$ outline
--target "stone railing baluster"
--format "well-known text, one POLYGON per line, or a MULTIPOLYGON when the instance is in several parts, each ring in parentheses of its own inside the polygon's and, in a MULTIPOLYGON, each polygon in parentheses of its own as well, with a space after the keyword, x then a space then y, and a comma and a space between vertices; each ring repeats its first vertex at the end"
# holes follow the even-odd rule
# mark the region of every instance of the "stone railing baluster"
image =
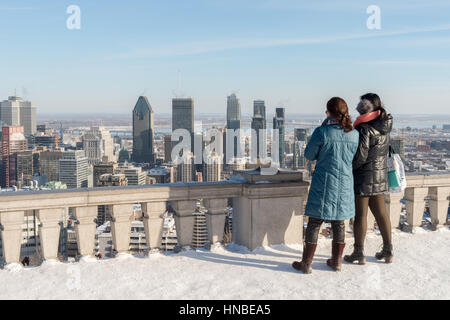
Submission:
POLYGON ((161 248, 162 235, 163 231, 164 218, 164 214, 166 211, 166 201, 159 201, 157 202, 147 202, 141 203, 142 211, 144 215, 144 226, 146 237, 147 246, 151 249, 161 248))
POLYGON ((447 218, 449 207, 450 187, 430 187, 429 191, 430 199, 429 201, 432 224, 436 226, 439 225, 443 225, 447 222, 447 218))
POLYGON ((94 254, 95 242, 96 224, 94 220, 97 216, 98 212, 97 206, 88 206, 84 207, 74 207, 73 214, 77 221, 75 224, 75 229, 77 237, 77 242, 79 254, 82 256, 89 256, 94 254))
POLYGON ((424 212, 425 210, 425 198, 428 194, 428 187, 408 187, 405 191, 406 206, 407 222, 409 226, 409 231, 412 231, 414 227, 421 226, 424 212))
POLYGON ((178 244, 182 246, 188 246, 192 244, 194 223, 195 220, 193 214, 195 210, 195 200, 178 200, 172 202, 172 206, 175 211, 175 222, 178 240, 178 244))
POLYGON ((112 207, 112 216, 111 229, 114 247, 115 250, 119 253, 129 252, 130 239, 131 231, 131 218, 133 214, 133 204, 114 204, 112 207))
POLYGON ((0 222, 1 226, 0 230, 2 242, 3 258, 7 264, 12 263, 20 263, 20 254, 22 239, 22 226, 24 222, 24 211, 12 211, 10 212, 0 212, 0 222))
POLYGON ((61 230, 59 223, 61 219, 62 213, 63 208, 53 208, 51 209, 39 209, 38 213, 38 217, 40 221, 39 234, 40 241, 42 253, 43 258, 47 260, 50 259, 57 259, 58 253, 59 238, 61 230))

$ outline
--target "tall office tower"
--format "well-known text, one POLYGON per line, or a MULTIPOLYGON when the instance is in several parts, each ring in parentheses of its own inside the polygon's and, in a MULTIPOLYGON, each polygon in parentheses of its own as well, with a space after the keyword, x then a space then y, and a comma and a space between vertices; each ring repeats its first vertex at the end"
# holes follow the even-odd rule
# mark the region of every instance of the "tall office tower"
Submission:
POLYGON ((22 151, 17 153, 16 161, 17 171, 17 181, 16 185, 19 187, 30 186, 33 179, 33 175, 38 172, 39 166, 39 152, 35 151, 28 150, 22 151))
POLYGON ((279 162, 280 168, 284 168, 285 166, 285 108, 276 108, 276 111, 275 116, 273 119, 273 129, 275 130, 279 130, 279 138, 278 142, 279 152, 279 162))
MULTIPOLYGON (((186 129, 191 135, 191 151, 194 152, 194 102, 192 98, 173 98, 172 101, 172 132, 178 129, 186 129)), ((175 146, 178 142, 174 141, 171 146, 175 146)))
POLYGON ((304 149, 306 148, 307 140, 308 142, 309 130, 307 129, 300 128, 296 128, 294 129, 293 162, 293 168, 296 169, 301 169, 305 167, 306 160, 304 156, 304 149))
POLYGON ((23 101, 22 98, 15 96, 11 96, 6 100, 0 102, 0 120, 3 126, 24 126, 24 135, 31 135, 36 133, 36 107, 34 103, 29 101, 23 101))
POLYGON ((293 169, 297 170, 305 168, 306 160, 306 159, 304 155, 304 151, 306 147, 306 143, 305 141, 301 141, 295 140, 297 141, 294 141, 293 163, 293 169))
POLYGON ((59 161, 62 157, 63 151, 42 151, 39 155, 39 173, 48 175, 48 181, 59 181, 59 161))
POLYGON ((88 187, 88 159, 85 155, 84 150, 77 150, 75 151, 66 151, 62 153, 62 157, 59 161, 59 179, 62 183, 66 184, 68 189, 73 188, 83 188, 88 187))
POLYGON ((187 130, 192 133, 194 132, 194 102, 192 98, 173 98, 172 101, 172 131, 182 128, 187 130))
POLYGON ((266 119, 266 110, 265 101, 263 100, 255 100, 254 103, 254 117, 259 116, 263 118, 264 119, 266 119))
POLYGON ((261 154, 266 156, 266 136, 265 132, 266 128, 266 111, 265 102, 262 100, 254 100, 254 112, 251 124, 251 128, 256 131, 256 137, 257 137, 256 141, 252 141, 252 149, 257 151, 256 159, 251 160, 255 160, 259 159, 261 154), (264 134, 258 130, 263 130, 264 134), (261 144, 262 148, 260 151, 260 145, 261 144))
POLYGON ((398 154, 399 154, 402 159, 404 159, 404 139, 402 138, 391 138, 391 145, 394 151, 398 154))
POLYGON ((110 132, 100 127, 91 127, 89 131, 84 134, 82 139, 83 143, 83 147, 85 154, 88 159, 89 164, 93 165, 102 161, 103 157, 107 157, 107 161, 115 161, 114 153, 113 140, 111 136, 110 132))
POLYGON ((154 143, 154 117, 152 108, 146 96, 140 96, 133 110, 133 144, 132 161, 140 163, 148 163, 153 164, 155 158, 153 149, 154 143))
POLYGON ((18 181, 17 170, 17 153, 27 150, 28 145, 27 140, 24 135, 24 130, 23 126, 7 126, 2 128, 2 145, 1 149, 2 153, 1 186, 4 187, 8 187, 16 185, 18 181))
POLYGON ((168 134, 164 136, 164 161, 165 163, 169 163, 172 161, 171 158, 172 147, 171 134, 168 134))
MULTIPOLYGON (((239 130, 241 127, 241 109, 239 100, 234 93, 227 97, 227 130, 239 130)), ((240 142, 239 135, 234 138, 234 150, 233 157, 237 157, 237 149, 240 142)), ((225 144, 224 145, 224 154, 226 157, 226 140, 224 139, 225 144)))
POLYGON ((227 97, 227 129, 240 129, 241 127, 241 109, 239 100, 234 93, 227 97))
POLYGON ((295 128, 294 131, 294 141, 302 141, 306 142, 308 141, 309 131, 310 133, 309 129, 301 128, 295 128))

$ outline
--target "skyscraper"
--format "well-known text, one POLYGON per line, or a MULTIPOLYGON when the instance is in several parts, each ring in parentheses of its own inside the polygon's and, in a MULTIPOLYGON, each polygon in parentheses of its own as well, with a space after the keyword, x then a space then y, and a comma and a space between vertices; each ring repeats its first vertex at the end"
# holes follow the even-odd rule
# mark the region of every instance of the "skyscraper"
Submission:
POLYGON ((27 150, 27 141, 24 135, 24 128, 21 126, 8 126, 2 128, 2 150, 2 154, 1 187, 9 187, 17 184, 17 180, 21 178, 17 176, 17 153, 27 150))
MULTIPOLYGON (((238 130, 241 128, 241 109, 239 100, 234 93, 227 97, 227 130, 238 130)), ((237 157, 237 151, 238 145, 240 142, 239 130, 236 134, 233 139, 234 139, 234 150, 233 157, 237 157)), ((226 157, 226 139, 224 139, 224 145, 223 152, 226 157)), ((226 138, 226 133, 225 136, 226 138)))
POLYGON ((48 181, 59 181, 59 160, 63 157, 63 152, 58 150, 53 151, 42 151, 39 156, 39 173, 48 175, 48 181))
POLYGON ((62 157, 59 161, 59 174, 61 182, 67 185, 67 188, 83 188, 88 187, 88 159, 85 155, 84 150, 78 150, 74 151, 67 151, 62 153, 62 157))
MULTIPOLYGON (((194 102, 192 98, 173 98, 172 101, 172 132, 178 129, 186 129, 191 135, 191 151, 194 152, 193 138, 194 130, 194 102)), ((178 143, 174 140, 172 147, 178 143)))
POLYGON ((275 116, 273 119, 273 129, 275 130, 279 130, 279 138, 278 142, 279 154, 279 162, 280 168, 284 168, 285 166, 285 108, 276 108, 276 111, 275 116))
POLYGON ((251 142, 253 146, 252 149, 257 151, 255 160, 260 158, 260 154, 266 155, 266 111, 265 102, 262 100, 254 100, 254 112, 251 124, 251 128, 256 131, 256 141, 251 142), (260 151, 260 143, 262 148, 260 151), (264 130, 261 133, 260 130, 264 130), (253 145, 256 143, 256 146, 253 145))
POLYGON ((307 142, 309 134, 309 130, 307 129, 300 128, 296 128, 294 129, 293 162, 293 168, 296 169, 301 169, 305 167, 306 158, 304 156, 304 152, 307 142))
POLYGON ((295 128, 294 131, 294 141, 302 141, 306 142, 308 141, 309 131, 308 129, 302 128, 295 128))
POLYGON ((110 132, 100 127, 90 127, 92 128, 83 135, 83 148, 90 164, 94 164, 99 163, 103 160, 103 157, 107 157, 107 161, 115 161, 113 149, 113 140, 110 134, 110 132))
POLYGON ((15 96, 11 96, 6 100, 0 102, 0 121, 3 126, 24 126, 24 135, 31 135, 36 133, 36 107, 34 103, 29 101, 23 101, 22 98, 15 96))
POLYGON ((239 100, 234 93, 227 97, 227 129, 240 129, 241 127, 241 109, 239 100))
POLYGON ((165 163, 169 163, 172 161, 171 158, 172 147, 171 134, 168 134, 164 136, 164 161, 165 163))
POLYGON ((132 161, 143 163, 154 163, 154 158, 153 146, 154 144, 154 121, 153 110, 146 96, 140 96, 133 110, 133 144, 132 161))
POLYGON ((192 133, 194 132, 194 102, 192 98, 173 98, 172 101, 172 131, 175 131, 177 129, 185 129, 192 133))

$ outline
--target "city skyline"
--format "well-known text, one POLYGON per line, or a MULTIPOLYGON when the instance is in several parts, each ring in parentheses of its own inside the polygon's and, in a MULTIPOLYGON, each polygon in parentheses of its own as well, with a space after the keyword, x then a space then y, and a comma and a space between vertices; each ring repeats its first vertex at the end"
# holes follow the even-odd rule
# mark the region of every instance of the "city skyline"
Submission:
POLYGON ((440 0, 429 1, 425 4, 418 1, 376 1, 381 11, 381 30, 369 30, 366 26, 368 1, 352 1, 309 3, 294 1, 251 1, 245 2, 193 1, 188 4, 164 4, 135 1, 123 3, 76 1, 81 11, 81 30, 69 30, 66 26, 68 1, 46 1, 25 0, 20 4, 7 0, 0 5, 0 22, 2 42, 15 49, 0 52, 0 67, 9 74, 0 80, 0 96, 5 98, 15 94, 35 102, 41 112, 92 112, 125 113, 139 95, 150 96, 155 113, 170 112, 172 97, 189 96, 195 100, 198 113, 211 111, 225 113, 226 97, 235 91, 240 100, 243 114, 250 114, 253 100, 266 100, 267 114, 273 114, 276 107, 284 107, 292 113, 321 113, 327 100, 334 95, 344 97, 353 113, 360 94, 378 92, 392 114, 422 113, 433 114, 448 114, 450 61, 446 53, 450 44, 450 24, 446 12, 450 3, 440 0))

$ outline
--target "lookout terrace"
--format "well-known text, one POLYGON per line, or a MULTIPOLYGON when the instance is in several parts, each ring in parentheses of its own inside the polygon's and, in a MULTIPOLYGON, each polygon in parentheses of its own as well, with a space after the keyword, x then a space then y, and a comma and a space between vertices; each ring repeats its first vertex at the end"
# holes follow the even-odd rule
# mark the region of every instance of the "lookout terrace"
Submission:
MULTIPOLYGON (((402 230, 394 229, 395 260, 392 265, 380 263, 373 258, 364 266, 345 264, 339 276, 331 277, 325 263, 331 241, 323 237, 320 241, 318 251, 319 260, 313 263, 317 270, 310 279, 290 268, 290 263, 301 255, 304 219, 303 212, 309 185, 298 171, 279 171, 277 175, 265 176, 256 171, 238 171, 230 180, 218 182, 112 187, 85 189, 5 193, 0 196, 0 215, 3 268, 0 272, 0 281, 3 285, 2 297, 27 298, 262 298, 334 298, 340 296, 350 299, 364 295, 368 298, 382 298, 380 288, 389 288, 389 298, 418 298, 423 293, 407 291, 411 283, 434 289, 420 291, 442 298, 449 298, 449 273, 445 268, 450 264, 450 232, 446 226, 450 192, 450 175, 420 175, 408 176, 408 187, 403 194, 386 194, 386 204, 393 226, 399 226, 401 219, 407 219, 402 230), (110 223, 114 253, 113 258, 94 259, 98 206, 108 205, 112 208, 110 223), (40 262, 37 266, 22 267, 20 263, 24 219, 31 215, 37 216, 40 262), (62 261, 58 258, 61 229, 61 213, 65 209, 73 215, 79 262, 62 261), (146 243, 151 254, 130 254, 130 237, 133 217, 133 204, 141 204, 146 243), (163 254, 161 241, 164 227, 164 218, 169 205, 174 213, 179 253, 163 254), (192 242, 197 233, 195 207, 200 198, 205 208, 207 247, 193 250, 192 242), (232 242, 226 245, 222 245, 228 206, 232 206, 232 242), (425 207, 429 210, 430 229, 421 228, 425 207), (310 290, 316 286, 336 286, 336 290, 310 290), (358 286, 353 285, 358 277, 367 277, 358 286), (360 293, 361 285, 370 289, 360 293), (406 210, 406 216, 402 217, 402 205, 406 210), (107 287, 108 281, 114 281, 114 285, 107 287)), ((367 240, 367 256, 372 255, 381 243, 380 237, 373 230, 367 240)), ((351 227, 347 225, 348 240, 346 252, 351 250, 351 227)), ((371 229, 375 226, 372 218, 371 229)))

